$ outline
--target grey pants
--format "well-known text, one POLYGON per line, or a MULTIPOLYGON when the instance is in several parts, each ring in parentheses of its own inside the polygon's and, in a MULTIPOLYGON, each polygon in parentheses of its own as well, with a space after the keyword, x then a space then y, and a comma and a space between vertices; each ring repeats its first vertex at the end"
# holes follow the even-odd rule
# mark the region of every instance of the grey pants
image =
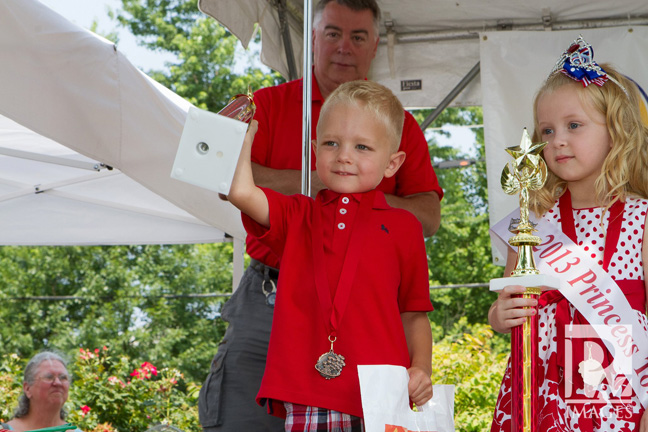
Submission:
MULTIPOLYGON (((238 288, 222 309, 222 318, 230 324, 212 362, 210 372, 200 392, 199 401, 199 412, 200 422, 204 432, 277 432, 284 431, 284 420, 268 414, 266 408, 257 405, 255 399, 259 389, 264 371, 274 307, 268 305, 262 289, 264 282, 264 275, 250 266, 246 270, 238 288)), ((271 287, 271 283, 266 276, 265 287, 268 292, 271 287)))

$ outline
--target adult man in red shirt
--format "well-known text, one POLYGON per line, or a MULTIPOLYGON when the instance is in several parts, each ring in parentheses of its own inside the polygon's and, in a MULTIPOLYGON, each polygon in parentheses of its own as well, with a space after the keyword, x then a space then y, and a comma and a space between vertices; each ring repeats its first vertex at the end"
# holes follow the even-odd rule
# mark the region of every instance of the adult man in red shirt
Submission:
MULTIPOLYGON (((284 431, 284 423, 270 415, 254 402, 263 375, 272 319, 276 283, 281 265, 299 265, 299 263, 280 263, 278 257, 248 234, 247 249, 251 262, 233 296, 223 307, 222 318, 230 324, 212 364, 211 371, 201 391, 199 402, 200 421, 205 432, 228 431, 284 431)), ((380 12, 375 0, 321 0, 314 10, 312 114, 313 136, 323 101, 339 84, 358 79, 365 79, 377 49, 380 12)), ((255 116, 259 124, 252 151, 253 171, 256 184, 287 195, 301 192, 301 161, 302 79, 258 91, 254 95, 257 108, 255 116)), ((440 200, 443 194, 431 165, 426 139, 411 115, 406 113, 400 150, 406 152, 406 159, 396 176, 384 180, 377 189, 383 191, 390 206, 408 210, 422 222, 424 236, 434 235, 440 224, 440 200)), ((311 190, 313 197, 323 186, 314 171, 316 159, 312 156, 311 190)))

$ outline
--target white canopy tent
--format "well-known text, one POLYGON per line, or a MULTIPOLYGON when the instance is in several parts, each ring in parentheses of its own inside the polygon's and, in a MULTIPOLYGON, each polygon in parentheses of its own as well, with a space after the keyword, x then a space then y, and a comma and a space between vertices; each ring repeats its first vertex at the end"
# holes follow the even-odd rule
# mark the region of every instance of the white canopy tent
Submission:
POLYGON ((229 241, 222 231, 201 221, 142 186, 119 171, 87 158, 4 117, 0 117, 0 213, 2 221, 0 245, 90 245, 199 243, 229 241))
MULTIPOLYGON (((448 94, 473 68, 480 60, 480 34, 494 31, 529 30, 540 31, 595 28, 599 27, 648 25, 648 3, 644 0, 619 0, 612 2, 605 0, 539 0, 535 1, 497 0, 442 0, 426 1, 378 0, 383 15, 380 27, 381 43, 369 77, 390 87, 407 107, 437 107, 448 94), (401 90, 401 82, 421 80, 421 90, 401 90)), ((260 23, 262 39, 261 61, 288 78, 290 74, 289 58, 294 58, 294 76, 301 76, 303 45, 304 0, 198 0, 199 9, 221 22, 247 46, 255 34, 255 23, 260 23), (292 56, 286 54, 285 42, 288 38, 281 28, 289 29, 292 56), (281 10, 286 24, 282 27, 281 10)), ((456 106, 476 106, 482 104, 481 84, 476 79, 452 103, 456 106)))
MULTIPOLYGON (((369 77, 391 88, 407 108, 435 107, 434 116, 447 106, 483 106, 491 223, 497 222, 517 206, 517 198, 505 196, 499 185, 500 174, 509 157, 504 148, 519 144, 524 126, 532 130, 532 100, 535 92, 545 78, 564 49, 581 33, 595 48, 597 61, 613 63, 630 76, 644 88, 648 87, 648 3, 644 0, 619 0, 612 3, 606 0, 542 0, 522 2, 513 0, 436 0, 431 2, 390 0, 377 0, 383 13, 380 29, 381 43, 369 77)), ((198 0, 199 8, 225 25, 247 45, 254 36, 256 22, 261 26, 262 42, 261 60, 287 77, 301 75, 304 13, 303 0, 198 0)), ((431 121, 431 116, 421 126, 426 127, 431 121)))

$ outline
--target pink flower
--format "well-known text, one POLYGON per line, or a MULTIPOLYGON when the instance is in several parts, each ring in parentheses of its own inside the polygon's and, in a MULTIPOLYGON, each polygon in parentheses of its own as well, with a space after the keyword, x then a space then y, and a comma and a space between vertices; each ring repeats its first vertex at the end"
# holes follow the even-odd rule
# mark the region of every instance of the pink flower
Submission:
POLYGON ((119 384, 123 389, 126 385, 126 384, 115 376, 112 376, 108 378, 108 382, 114 385, 115 385, 119 384))
POLYGON ((142 370, 147 371, 151 373, 156 376, 157 376, 157 369, 155 366, 148 362, 144 362, 141 366, 142 370))
POLYGON ((91 408, 89 406, 85 405, 81 407, 80 408, 82 412, 82 415, 83 417, 91 411, 91 408))
POLYGON ((134 371, 129 375, 142 380, 151 378, 151 374, 157 376, 158 372, 155 366, 148 362, 142 363, 140 368, 134 370, 134 371))
POLYGON ((85 350, 82 348, 79 349, 80 353, 80 358, 83 360, 87 360, 91 359, 95 357, 95 354, 88 350, 85 350))

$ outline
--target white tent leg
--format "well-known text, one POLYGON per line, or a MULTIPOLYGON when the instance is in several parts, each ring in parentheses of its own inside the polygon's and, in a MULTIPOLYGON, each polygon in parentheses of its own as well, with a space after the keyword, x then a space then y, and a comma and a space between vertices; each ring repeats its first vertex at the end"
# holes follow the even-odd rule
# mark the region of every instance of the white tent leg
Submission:
POLYGON ((243 240, 237 238, 233 238, 233 269, 232 292, 234 292, 239 285, 241 279, 244 271, 244 259, 245 245, 243 240))

